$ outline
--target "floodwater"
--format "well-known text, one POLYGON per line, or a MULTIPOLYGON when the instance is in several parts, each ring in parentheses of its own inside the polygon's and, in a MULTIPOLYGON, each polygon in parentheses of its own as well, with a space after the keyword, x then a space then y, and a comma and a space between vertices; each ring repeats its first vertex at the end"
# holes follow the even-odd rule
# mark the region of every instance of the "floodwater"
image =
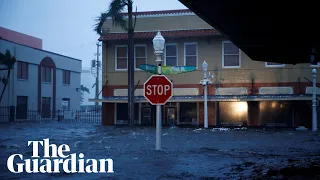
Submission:
POLYGON ((225 128, 219 129, 164 127, 162 131, 162 151, 155 151, 155 127, 137 127, 103 126, 84 123, 50 122, 52 123, 23 123, 0 125, 0 179, 320 179, 320 133, 308 131, 249 129, 244 128, 230 129, 225 128), (71 174, 63 173, 43 174, 39 173, 33 174, 21 173, 15 174, 10 172, 7 167, 7 158, 14 153, 23 154, 25 159, 29 158, 32 154, 32 147, 27 147, 27 141, 37 141, 50 138, 50 142, 58 145, 65 144, 69 145, 72 153, 83 153, 88 159, 113 159, 114 169, 114 174, 71 174))

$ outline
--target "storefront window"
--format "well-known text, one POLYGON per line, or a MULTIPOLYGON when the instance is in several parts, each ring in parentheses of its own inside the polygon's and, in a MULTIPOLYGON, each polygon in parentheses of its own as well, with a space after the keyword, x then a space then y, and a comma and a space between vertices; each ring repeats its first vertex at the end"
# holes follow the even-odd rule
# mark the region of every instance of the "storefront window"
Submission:
MULTIPOLYGON (((128 115, 128 104, 126 103, 118 103, 116 104, 117 108, 116 110, 117 112, 117 120, 122 120, 127 121, 129 120, 128 115)), ((137 103, 136 102, 134 106, 135 112, 135 120, 138 120, 139 118, 139 104, 137 103)))
POLYGON ((264 102, 260 102, 260 125, 273 126, 292 126, 293 122, 292 103, 288 101, 262 101, 264 102))
POLYGON ((180 103, 180 123, 191 123, 197 119, 197 103, 180 103))
POLYGON ((220 125, 225 126, 243 126, 247 125, 248 117, 248 107, 247 102, 219 102, 219 117, 220 125))

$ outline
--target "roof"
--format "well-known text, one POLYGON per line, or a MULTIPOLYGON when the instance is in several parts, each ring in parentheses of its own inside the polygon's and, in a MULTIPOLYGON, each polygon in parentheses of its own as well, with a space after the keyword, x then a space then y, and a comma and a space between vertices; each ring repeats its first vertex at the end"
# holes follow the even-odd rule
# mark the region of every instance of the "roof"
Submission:
POLYGON ((178 0, 182 3, 197 15, 221 33, 231 41, 253 60, 258 61, 283 63, 287 64, 310 63, 310 56, 313 48, 315 48, 318 54, 318 62, 320 58, 319 54, 320 50, 320 26, 314 22, 319 22, 318 8, 315 4, 308 1, 291 1, 288 3, 280 3, 272 1, 240 0, 203 0, 199 1, 189 0, 178 0))
POLYGON ((0 38, 4 39, 17 43, 32 47, 40 49, 42 49, 42 39, 25 34, 11 30, 6 28, 0 27, 0 38))
MULTIPOLYGON (((307 94, 305 95, 283 95, 279 94, 275 95, 207 95, 208 101, 261 101, 280 100, 284 101, 293 100, 312 100, 312 95, 307 94)), ((204 96, 200 95, 196 95, 198 96, 174 96, 170 98, 168 102, 203 102, 204 100, 204 96)), ((124 103, 128 102, 128 97, 126 96, 107 96, 109 97, 104 97, 101 99, 89 99, 89 102, 103 102, 120 103, 124 103)), ((146 98, 143 96, 135 96, 135 102, 148 102, 146 98)))
POLYGON ((79 61, 83 61, 82 60, 67 56, 52 52, 37 48, 36 48, 22 44, 14 42, 9 40, 3 39, 0 37, 0 40, 6 41, 12 43, 26 47, 37 50, 44 52, 49 53, 60 56, 75 60, 79 61))
MULTIPOLYGON (((158 15, 176 15, 181 14, 179 15, 186 14, 194 14, 191 10, 187 9, 178 9, 174 10, 169 10, 153 11, 145 11, 137 12, 133 12, 134 15, 141 16, 158 15)), ((126 16, 129 14, 127 13, 121 13, 122 15, 126 16)))
MULTIPOLYGON (((189 30, 172 30, 160 31, 162 36, 165 38, 172 37, 176 38, 187 37, 204 37, 211 36, 220 35, 220 33, 214 29, 191 29, 189 30)), ((124 40, 128 39, 128 34, 126 33, 108 33, 98 39, 101 41, 116 40, 124 40)), ((149 31, 145 32, 135 32, 134 37, 136 39, 147 39, 154 38, 157 32, 155 31, 149 31)))

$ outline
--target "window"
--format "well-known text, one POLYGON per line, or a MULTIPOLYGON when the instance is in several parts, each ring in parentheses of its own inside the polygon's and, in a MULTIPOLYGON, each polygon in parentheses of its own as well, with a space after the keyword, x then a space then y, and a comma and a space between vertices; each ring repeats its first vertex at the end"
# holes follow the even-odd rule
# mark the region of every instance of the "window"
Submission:
POLYGON ((63 71, 63 84, 68 85, 70 85, 70 71, 64 70, 63 71))
POLYGON ((135 45, 135 54, 134 52, 135 60, 135 68, 136 70, 140 70, 140 65, 142 64, 146 64, 147 56, 147 46, 145 45, 135 45))
POLYGON ((177 51, 178 53, 177 46, 176 44, 166 44, 165 47, 165 57, 164 55, 165 60, 164 62, 166 66, 177 66, 178 64, 178 56, 177 51))
POLYGON ((231 42, 229 41, 223 41, 222 44, 222 67, 225 68, 238 68, 241 66, 240 57, 240 51, 238 47, 231 42))
MULTIPOLYGON (((127 123, 129 119, 128 116, 128 103, 117 103, 116 106, 116 116, 117 120, 124 121, 126 121, 123 123, 127 123)), ((134 107, 135 120, 139 120, 139 105, 140 104, 136 103, 135 102, 134 107)))
POLYGON ((197 58, 198 54, 197 43, 185 43, 184 46, 185 63, 185 66, 196 66, 197 68, 198 60, 198 56, 197 58))
POLYGON ((69 111, 70 109, 70 99, 66 98, 63 98, 62 101, 62 109, 65 111, 69 111))
POLYGON ((180 123, 183 124, 183 123, 187 124, 191 124, 191 123, 196 121, 197 119, 197 103, 191 103, 181 102, 180 105, 180 123))
POLYGON ((49 67, 42 67, 42 82, 51 82, 51 68, 49 67))
POLYGON ((17 63, 17 75, 18 79, 28 79, 28 63, 19 61, 17 63))
POLYGON ((126 45, 117 45, 115 48, 115 69, 118 70, 125 70, 127 69, 128 57, 128 49, 126 45))
POLYGON ((285 64, 270 62, 265 62, 265 67, 284 67, 285 65, 285 64))

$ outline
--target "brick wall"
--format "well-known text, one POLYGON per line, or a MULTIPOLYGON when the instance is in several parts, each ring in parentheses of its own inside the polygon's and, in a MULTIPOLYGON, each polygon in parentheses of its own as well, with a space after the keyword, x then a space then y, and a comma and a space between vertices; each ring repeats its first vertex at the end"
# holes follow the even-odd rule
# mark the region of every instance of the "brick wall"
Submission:
POLYGON ((115 117, 114 110, 114 103, 102 103, 102 125, 114 125, 114 115, 115 117))
MULTIPOLYGON (((211 126, 216 126, 216 111, 215 102, 208 102, 208 125, 211 126)), ((203 127, 204 123, 204 103, 202 102, 200 103, 199 104, 199 126, 202 127, 203 127)))

